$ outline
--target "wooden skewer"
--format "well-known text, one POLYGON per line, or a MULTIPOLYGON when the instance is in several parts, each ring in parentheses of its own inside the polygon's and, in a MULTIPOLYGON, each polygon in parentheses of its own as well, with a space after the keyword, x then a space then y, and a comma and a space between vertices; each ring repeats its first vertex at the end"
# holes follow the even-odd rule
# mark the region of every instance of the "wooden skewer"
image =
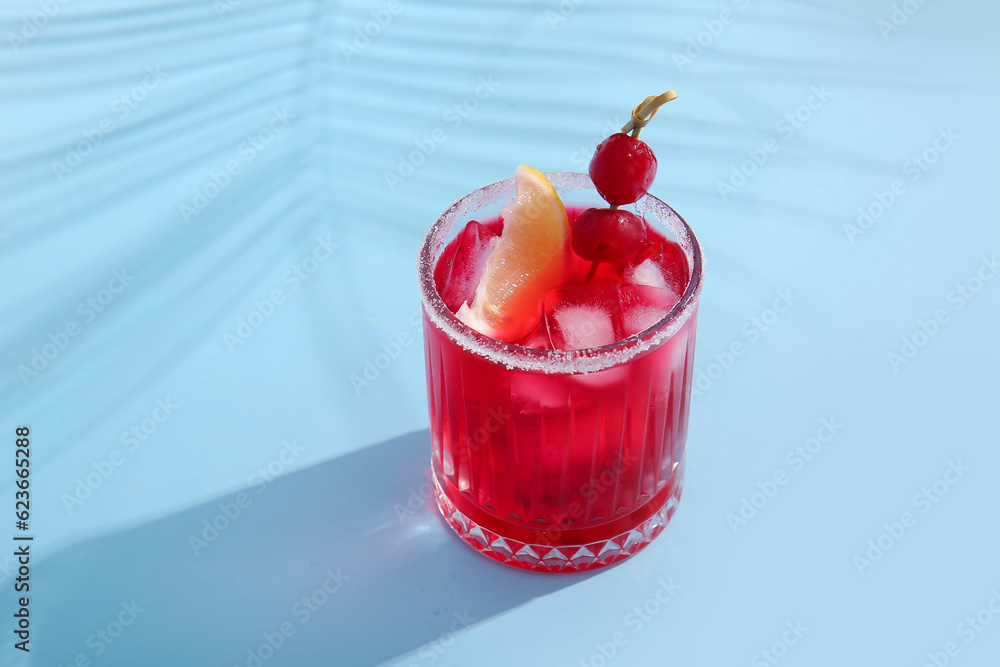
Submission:
POLYGON ((646 126, 656 114, 661 106, 670 101, 677 98, 678 94, 675 89, 671 89, 662 94, 648 97, 633 109, 631 120, 623 126, 621 132, 626 133, 631 132, 634 138, 638 138, 642 128, 646 126))

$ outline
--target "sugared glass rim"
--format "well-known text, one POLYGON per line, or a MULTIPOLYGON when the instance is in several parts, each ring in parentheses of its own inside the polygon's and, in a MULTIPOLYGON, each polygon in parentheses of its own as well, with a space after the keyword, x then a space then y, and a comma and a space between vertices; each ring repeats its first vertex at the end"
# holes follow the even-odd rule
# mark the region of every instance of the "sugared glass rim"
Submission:
MULTIPOLYGON (((636 202, 636 211, 648 219, 654 218, 674 233, 690 264, 691 274, 685 290, 680 299, 665 317, 644 331, 604 346, 579 350, 538 350, 500 341, 481 334, 460 321, 446 306, 436 287, 433 275, 437 256, 454 224, 461 216, 514 194, 514 178, 509 178, 486 186, 459 199, 440 215, 424 237, 418 252, 418 285, 424 310, 432 323, 467 350, 490 361, 513 369, 554 374, 575 374, 595 372, 624 363, 670 339, 688 321, 697 305, 703 283, 703 259, 700 244, 686 221, 667 204, 650 194, 645 195, 636 202)), ((560 194, 595 188, 588 174, 576 172, 552 172, 545 175, 560 194)))

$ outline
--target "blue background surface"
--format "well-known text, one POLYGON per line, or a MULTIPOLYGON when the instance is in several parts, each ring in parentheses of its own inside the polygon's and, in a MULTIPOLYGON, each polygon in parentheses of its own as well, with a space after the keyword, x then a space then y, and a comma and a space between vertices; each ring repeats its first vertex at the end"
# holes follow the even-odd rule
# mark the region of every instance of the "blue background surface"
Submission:
POLYGON ((1000 586, 998 403, 1000 283, 982 263, 1000 254, 997 124, 1000 6, 980 0, 902 4, 833 0, 458 2, 347 2, 54 0, 51 5, 7 1, 0 10, 0 335, 0 441, 4 442, 0 496, 13 505, 13 428, 27 423, 32 431, 31 658, 12 647, 14 558, 1 548, 3 665, 254 665, 349 665, 764 665, 766 648, 781 665, 922 665, 953 641, 951 665, 1000 665, 1000 616, 984 610, 1000 586), (547 171, 585 169, 592 148, 646 96, 674 86, 681 93, 642 134, 660 157, 653 193, 672 204, 697 231, 708 261, 695 369, 704 374, 692 407, 686 488, 678 512, 661 537, 629 562, 588 575, 543 576, 502 567, 476 554, 451 534, 428 501, 425 471, 429 448, 415 272, 416 246, 434 218, 457 197, 511 174, 520 161, 547 171), (819 433, 824 418, 840 426, 808 462, 793 453, 819 433), (355 380, 386 351, 393 357, 367 385, 355 380), (283 626, 294 631, 274 651, 259 648, 283 626), (780 290, 795 297, 785 313, 768 313, 780 290), (881 214, 855 230, 861 207, 881 214), (440 128, 431 155, 414 154, 440 128), (902 364, 905 338, 920 344, 902 364))

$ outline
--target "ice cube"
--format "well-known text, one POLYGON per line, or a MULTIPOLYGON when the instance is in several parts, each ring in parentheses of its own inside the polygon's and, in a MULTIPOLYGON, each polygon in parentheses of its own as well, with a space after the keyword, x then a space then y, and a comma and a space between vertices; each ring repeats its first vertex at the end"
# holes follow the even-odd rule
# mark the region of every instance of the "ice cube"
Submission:
POLYGON ((551 292, 544 299, 544 324, 547 328, 552 348, 568 350, 585 349, 607 345, 648 329, 664 318, 679 300, 679 295, 669 286, 660 287, 596 280, 571 285, 551 292))
POLYGON ((544 300, 544 317, 553 349, 573 350, 597 347, 615 342, 620 337, 616 321, 619 298, 616 284, 605 281, 594 281, 567 286, 549 293, 544 300))
POLYGON ((626 269, 626 280, 629 284, 646 286, 658 288, 666 288, 667 284, 659 265, 652 259, 646 259, 635 266, 631 266, 626 269))
POLYGON ((552 316, 563 338, 561 348, 572 350, 598 347, 615 342, 616 338, 611 312, 600 308, 581 305, 565 305, 555 309, 552 316))
POLYGON ((624 284, 619 286, 621 316, 623 321, 623 330, 624 336, 630 336, 647 330, 665 317, 679 300, 677 293, 669 287, 653 287, 645 285, 630 285, 624 284))
MULTIPOLYGON (((689 277, 688 261, 681 248, 677 243, 664 239, 652 242, 640 252, 634 260, 634 271, 650 260, 667 287, 680 295, 685 290, 689 277)), ((661 284, 651 284, 649 280, 629 280, 634 284, 643 284, 659 287, 661 284)), ((650 277, 647 270, 643 270, 643 276, 650 277)))
POLYGON ((552 350, 546 327, 545 319, 543 317, 538 326, 531 332, 523 338, 515 342, 515 344, 533 349, 542 350, 552 350))
POLYGON ((632 335, 644 331, 652 326, 662 319, 670 311, 660 309, 653 307, 637 307, 628 311, 624 315, 624 327, 627 335, 632 335))
POLYGON ((500 225, 486 226, 472 219, 465 227, 447 246, 439 259, 435 268, 435 282, 439 292, 447 307, 453 312, 457 312, 462 305, 473 300, 487 260, 499 234, 496 230, 500 225))

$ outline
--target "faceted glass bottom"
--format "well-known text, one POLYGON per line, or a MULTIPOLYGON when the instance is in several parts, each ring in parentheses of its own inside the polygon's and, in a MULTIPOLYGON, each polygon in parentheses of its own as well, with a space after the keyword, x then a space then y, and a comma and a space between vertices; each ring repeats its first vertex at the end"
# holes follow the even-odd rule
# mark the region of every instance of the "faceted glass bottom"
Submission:
POLYGON ((447 522, 464 541, 482 554, 508 565, 529 570, 549 572, 575 572, 593 569, 613 564, 634 555, 660 534, 675 512, 682 492, 683 480, 678 479, 662 508, 636 527, 611 538, 585 544, 553 546, 527 543, 504 537, 479 525, 457 509, 444 493, 435 476, 434 482, 437 505, 447 522))

